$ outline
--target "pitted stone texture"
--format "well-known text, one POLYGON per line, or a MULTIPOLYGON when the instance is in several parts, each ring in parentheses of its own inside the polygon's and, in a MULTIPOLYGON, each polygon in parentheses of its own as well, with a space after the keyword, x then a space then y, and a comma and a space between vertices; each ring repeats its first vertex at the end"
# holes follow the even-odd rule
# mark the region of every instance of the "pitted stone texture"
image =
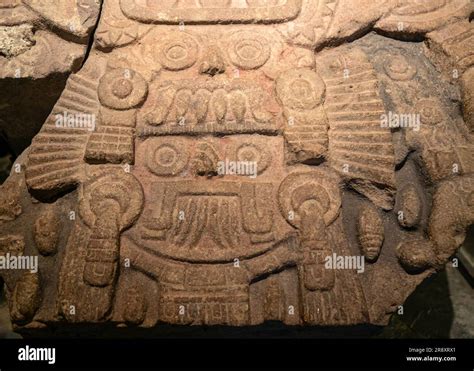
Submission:
POLYGON ((65 91, 24 156, 18 160, 21 171, 14 173, 4 187, 7 201, 17 206, 15 213, 4 211, 0 217, 2 234, 24 239, 24 253, 40 256, 40 276, 2 273, 12 300, 12 317, 18 331, 38 331, 54 322, 65 329, 74 324, 153 328, 162 324, 252 326, 267 321, 279 321, 291 325, 351 325, 364 323, 383 324, 419 283, 446 263, 463 241, 465 229, 473 223, 473 148, 469 114, 463 119, 459 107, 470 107, 470 69, 460 67, 458 76, 448 80, 444 66, 466 65, 473 52, 471 45, 460 49, 445 41, 445 26, 463 32, 469 17, 469 1, 405 2, 390 1, 360 2, 343 0, 202 1, 106 1, 95 39, 95 46, 83 68, 69 78, 65 91), (419 43, 404 43, 368 32, 374 27, 385 34, 421 39, 419 43), (71 124, 58 125, 57 120, 65 112, 72 116, 71 124), (398 22, 407 22, 406 30, 392 28, 398 22), (365 261, 364 267, 347 266, 349 262, 365 261), (437 63, 440 53, 453 61, 437 63))
POLYGON ((8 58, 14 57, 19 55, 25 52, 32 47, 34 43, 33 38, 33 27, 28 24, 23 24, 15 27, 4 26, 0 27, 0 54, 8 58))

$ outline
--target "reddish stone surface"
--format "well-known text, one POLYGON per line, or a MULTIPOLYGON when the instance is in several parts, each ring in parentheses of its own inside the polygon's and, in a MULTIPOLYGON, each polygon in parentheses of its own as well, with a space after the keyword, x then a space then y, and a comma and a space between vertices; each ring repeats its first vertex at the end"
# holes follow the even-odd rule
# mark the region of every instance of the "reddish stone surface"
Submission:
POLYGON ((0 209, 0 253, 14 252, 39 256, 39 273, 3 271, 14 325, 19 332, 38 331, 51 325, 94 324, 151 328, 164 324, 253 326, 270 320, 291 325, 339 326, 367 323, 384 325, 417 285, 444 265, 462 243, 467 228, 474 222, 472 113, 473 29, 468 21, 474 7, 468 0, 412 2, 327 0, 221 1, 105 1, 93 48, 82 70, 70 77, 61 98, 0 192, 5 209, 0 209))

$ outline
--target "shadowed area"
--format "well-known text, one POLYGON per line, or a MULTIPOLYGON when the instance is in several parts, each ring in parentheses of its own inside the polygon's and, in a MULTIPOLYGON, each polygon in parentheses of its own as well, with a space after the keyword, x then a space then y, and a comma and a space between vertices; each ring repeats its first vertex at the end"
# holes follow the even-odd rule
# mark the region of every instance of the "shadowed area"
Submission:
POLYGON ((0 95, 0 129, 1 151, 3 152, 7 149, 16 156, 20 155, 30 144, 32 139, 38 132, 64 89, 69 74, 55 74, 43 79, 36 80, 16 79, 4 79, 0 80, 0 91, 9 93, 0 95), (8 143, 8 147, 4 146, 8 143))

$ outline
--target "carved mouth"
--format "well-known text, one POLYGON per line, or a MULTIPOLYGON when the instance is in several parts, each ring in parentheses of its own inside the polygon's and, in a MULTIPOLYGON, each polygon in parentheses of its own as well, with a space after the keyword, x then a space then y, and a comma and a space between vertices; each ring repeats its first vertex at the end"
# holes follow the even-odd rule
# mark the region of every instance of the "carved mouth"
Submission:
POLYGON ((183 80, 162 82, 155 90, 151 99, 151 103, 143 108, 140 120, 144 126, 150 125, 155 127, 143 131, 142 136, 178 133, 226 133, 267 132, 271 133, 276 132, 275 115, 265 108, 265 94, 262 89, 242 81, 237 82, 222 80, 218 81, 206 80, 201 83, 194 80, 183 80))
POLYGON ((141 244, 166 256, 187 261, 231 261, 235 259, 260 254, 270 249, 274 240, 281 238, 281 233, 274 230, 273 204, 270 197, 273 185, 269 183, 262 184, 221 182, 210 185, 205 181, 193 181, 162 183, 155 183, 153 197, 155 201, 154 206, 144 212, 145 218, 137 236, 141 244))

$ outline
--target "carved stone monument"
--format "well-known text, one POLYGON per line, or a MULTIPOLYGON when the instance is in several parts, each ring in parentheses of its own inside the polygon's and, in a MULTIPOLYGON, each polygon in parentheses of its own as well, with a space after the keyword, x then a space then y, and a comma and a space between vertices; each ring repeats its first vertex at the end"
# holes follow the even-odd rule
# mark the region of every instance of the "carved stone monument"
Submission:
POLYGON ((18 155, 30 144, 32 138, 38 131, 64 87, 67 78, 71 72, 78 72, 86 54, 90 37, 98 18, 101 0, 65 0, 61 1, 41 0, 0 0, 0 138, 9 146, 11 151, 18 155))
POLYGON ((0 193, 0 255, 38 257, 38 270, 0 270, 6 285, 11 314, 16 330, 25 333, 80 324, 153 328, 161 324, 245 326, 277 321, 290 325, 338 326, 370 323, 383 326, 416 286, 447 263, 464 240, 466 230, 474 221, 474 144, 473 140, 474 50, 473 2, 467 0, 125 0, 104 2, 93 49, 82 69, 69 78, 64 92, 28 150, 20 157, 0 193))

